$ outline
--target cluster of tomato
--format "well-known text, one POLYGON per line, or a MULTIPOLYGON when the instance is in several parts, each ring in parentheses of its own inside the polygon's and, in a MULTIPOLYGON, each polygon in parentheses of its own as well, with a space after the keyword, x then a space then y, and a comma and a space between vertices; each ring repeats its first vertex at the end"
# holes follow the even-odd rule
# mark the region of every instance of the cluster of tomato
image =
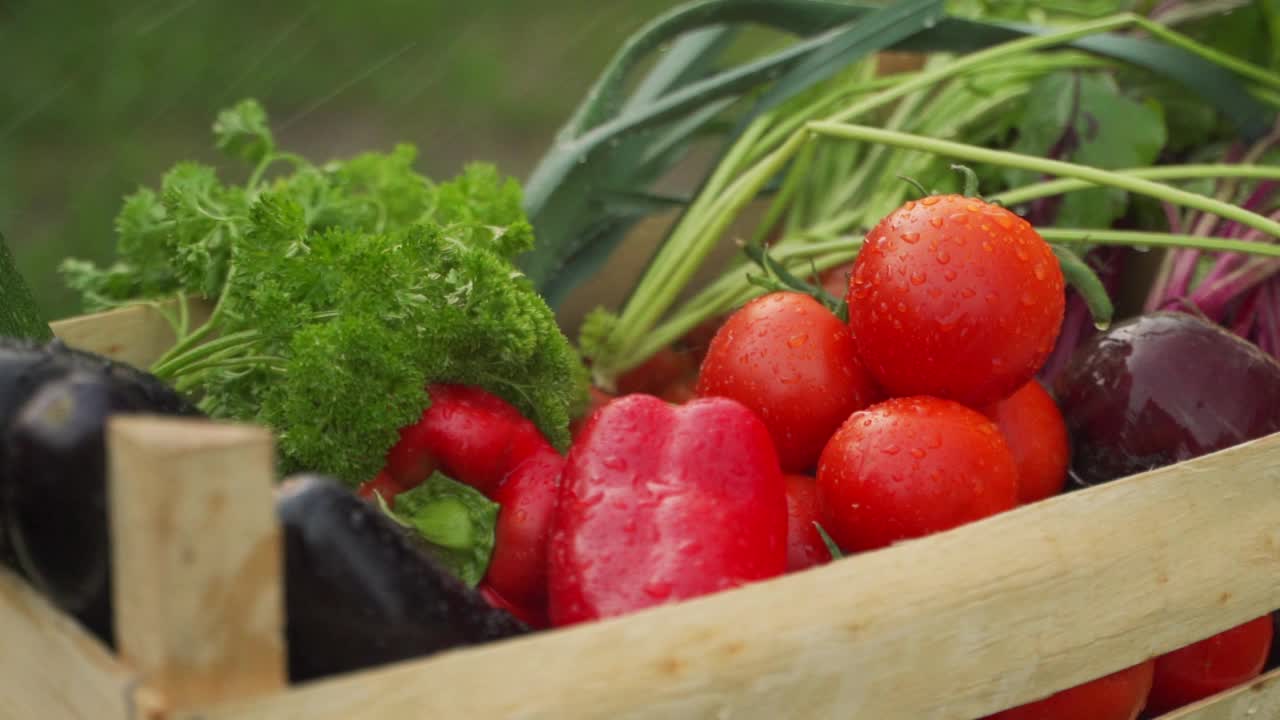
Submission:
MULTIPOLYGON (((871 231, 851 268, 826 278, 825 286, 847 299, 848 321, 807 293, 779 291, 755 299, 723 321, 704 350, 691 359, 669 350, 620 380, 620 392, 651 392, 677 404, 693 397, 728 397, 751 409, 766 425, 787 480, 789 522, 788 572, 830 560, 819 526, 845 554, 862 552, 949 529, 1061 493, 1065 484, 1069 451, 1067 431, 1056 403, 1034 377, 1054 347, 1064 313, 1064 278, 1052 249, 1026 221, 1010 211, 974 198, 948 194, 906 203, 871 231)), ((1134 720, 1142 710, 1164 712, 1241 683, 1260 673, 1271 642, 1272 622, 1263 618, 1173 653, 995 716, 1004 720, 1075 718, 1134 720)))

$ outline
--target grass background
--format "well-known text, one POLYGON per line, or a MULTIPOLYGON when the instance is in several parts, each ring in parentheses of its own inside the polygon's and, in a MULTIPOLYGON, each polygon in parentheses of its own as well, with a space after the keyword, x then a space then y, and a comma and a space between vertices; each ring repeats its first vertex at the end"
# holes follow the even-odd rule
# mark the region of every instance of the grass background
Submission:
POLYGON ((153 183, 178 159, 215 160, 209 129, 216 111, 246 96, 265 103, 281 145, 320 160, 409 140, 420 148, 420 169, 432 177, 447 177, 468 160, 495 161, 504 172, 523 179, 601 68, 625 37, 676 0, 626 0, 614 3, 577 0, 360 0, 119 0, 0 0, 0 162, 0 224, 45 313, 56 319, 81 312, 76 296, 66 291, 55 271, 61 258, 71 255, 101 261, 112 257, 112 221, 124 194, 153 183))

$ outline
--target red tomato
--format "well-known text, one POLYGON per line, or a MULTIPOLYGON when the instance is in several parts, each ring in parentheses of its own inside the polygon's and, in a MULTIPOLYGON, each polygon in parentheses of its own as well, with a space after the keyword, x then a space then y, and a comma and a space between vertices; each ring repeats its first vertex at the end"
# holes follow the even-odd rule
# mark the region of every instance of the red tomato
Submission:
POLYGON ((553 450, 547 449, 525 460, 515 468, 497 490, 493 499, 500 507, 495 530, 495 546, 484 581, 505 599, 518 606, 537 612, 545 612, 547 584, 546 573, 548 543, 559 490, 559 478, 565 459, 553 450))
POLYGON ((1013 508, 1017 502, 1017 472, 1014 459, 996 425, 980 413, 952 401, 924 396, 891 399, 852 415, 833 436, 821 456, 817 477, 818 504, 822 525, 844 552, 869 550, 948 529, 1013 508))
POLYGON ((1155 660, 1155 673, 1148 708, 1153 714, 1162 714, 1250 681, 1261 673, 1272 643, 1274 630, 1269 614, 1159 657, 1155 660))
POLYGON ((1041 700, 994 714, 987 720, 1135 720, 1143 708, 1152 685, 1154 661, 1149 660, 1140 664, 1057 693, 1041 700))
POLYGON ((789 475, 785 477, 788 514, 787 561, 787 572, 795 572, 830 561, 831 557, 821 536, 813 524, 819 520, 818 512, 816 485, 814 478, 801 475, 789 475))
POLYGON ((754 299, 732 315, 713 339, 698 379, 697 392, 701 397, 718 396, 734 399, 750 408, 763 420, 770 431, 784 472, 810 472, 829 437, 850 414, 876 401, 878 391, 857 360, 851 334, 833 313, 807 294, 793 292, 776 292, 754 299))
POLYGON ((886 217, 871 231, 857 257, 848 293, 849 322, 861 360, 878 383, 892 396, 931 395, 978 407, 1004 398, 1031 379, 1046 360, 1060 331, 1065 306, 1064 279, 1053 251, 1028 222, 1008 210, 971 198, 948 194, 911 201, 886 217))
POLYGON ((1053 399, 1038 381, 1032 380, 1007 398, 985 408, 984 413, 996 422, 1013 454, 1019 475, 1019 504, 1027 504, 1059 494, 1065 485, 1069 460, 1068 434, 1062 414, 1053 399))

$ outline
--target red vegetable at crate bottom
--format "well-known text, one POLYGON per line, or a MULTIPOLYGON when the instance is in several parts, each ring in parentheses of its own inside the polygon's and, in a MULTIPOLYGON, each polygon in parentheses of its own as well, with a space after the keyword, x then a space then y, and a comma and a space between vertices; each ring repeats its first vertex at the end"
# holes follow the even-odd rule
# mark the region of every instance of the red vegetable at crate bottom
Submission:
POLYGON ((951 399, 976 407, 1004 398, 1031 379, 1046 360, 1061 329, 1065 304, 1064 279, 1054 252, 1027 221, 1009 211, 974 198, 946 194, 909 202, 885 217, 869 234, 857 257, 847 295, 850 326, 862 364, 890 396, 928 395, 951 399))
POLYGON ((833 436, 823 452, 817 474, 818 505, 822 525, 844 552, 866 551, 945 530, 1013 508, 1017 505, 1017 474, 1014 458, 994 422, 976 411, 952 401, 925 396, 890 399, 852 415, 833 436))
POLYGON ((398 486, 408 489, 421 483, 436 469, 456 480, 476 488, 491 499, 504 478, 523 459, 537 452, 554 450, 535 425, 506 401, 478 387, 437 383, 429 388, 431 404, 418 422, 401 430, 400 441, 388 452, 386 470, 398 486))
POLYGON ((1152 715, 1165 713, 1250 681, 1261 673, 1273 640, 1273 628, 1271 617, 1267 615, 1156 658, 1154 678, 1147 708, 1152 715))
POLYGON ((798 292, 773 292, 750 301, 728 319, 715 336, 702 365, 697 384, 698 395, 727 397, 739 401, 758 414, 768 427, 784 472, 811 473, 826 442, 850 414, 880 399, 880 391, 858 361, 853 339, 846 325, 814 298, 798 292))
POLYGON ((484 581, 507 601, 532 613, 545 613, 547 550, 558 496, 560 475, 565 461, 555 450, 545 450, 528 458, 514 469, 498 489, 492 499, 500 505, 495 530, 494 549, 484 581))
POLYGON ((1065 485, 1070 451, 1067 430, 1061 413, 1054 400, 1037 380, 1031 380, 1011 396, 984 409, 984 414, 996 422, 1013 455, 1018 469, 1019 503, 1024 504, 1046 499, 1062 492, 1065 485))
POLYGON ((1152 685, 1154 661, 1149 660, 1135 666, 1059 692, 1046 698, 991 715, 985 720, 1136 720, 1143 708, 1152 685))
POLYGON ((795 572, 831 561, 831 555, 815 525, 819 520, 816 484, 814 478, 801 475, 786 475, 786 484, 788 517, 787 572, 795 572))
POLYGON ((624 614, 647 607, 708 594, 783 574, 786 566, 787 515, 784 482, 766 426, 742 404, 723 398, 703 398, 678 407, 646 394, 616 398, 593 414, 567 457, 554 521, 549 560, 549 609, 552 625, 561 626, 624 614))

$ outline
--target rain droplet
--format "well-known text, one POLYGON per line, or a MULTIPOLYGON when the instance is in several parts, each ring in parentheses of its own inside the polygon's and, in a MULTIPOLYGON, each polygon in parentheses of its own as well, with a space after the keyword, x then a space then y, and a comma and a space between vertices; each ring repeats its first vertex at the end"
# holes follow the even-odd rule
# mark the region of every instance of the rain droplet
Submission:
POLYGON ((942 250, 937 253, 936 257, 936 261, 940 264, 945 265, 950 261, 950 255, 944 250, 942 250))
POLYGON ((908 201, 903 205, 903 210, 910 211, 914 209, 917 204, 913 201, 908 201))
POLYGON ((905 313, 907 310, 907 305, 903 302, 898 302, 896 306, 896 310, 900 313, 905 313))
POLYGON ((971 298, 975 296, 976 292, 971 288, 966 288, 961 289, 960 293, 963 298, 971 298))
POLYGON ((881 453, 892 456, 896 455, 900 452, 900 448, 896 444, 891 444, 885 446, 881 448, 881 453))
POLYGON ((926 455, 926 451, 921 448, 914 448, 910 450, 910 454, 917 459, 923 459, 926 455))
POLYGON ((984 240, 982 243, 982 249, 987 253, 993 252, 994 248, 992 244, 988 241, 984 240))
POLYGON ((604 458, 603 462, 604 466, 610 469, 618 471, 623 471, 627 469, 627 464, 625 459, 616 456, 610 455, 604 458))
POLYGON ((1027 291, 1022 294, 1020 298, 1020 302, 1023 306, 1030 307, 1035 304, 1035 299, 1029 291, 1027 291))
POLYGON ((1038 263, 1033 267, 1033 272, 1037 280, 1043 281, 1046 277, 1046 271, 1043 263, 1038 263))
POLYGON ((914 244, 920 240, 920 233, 914 232, 909 233, 904 233, 901 237, 901 239, 909 244, 914 244))
POLYGON ((643 589, 646 594, 657 600, 661 600, 670 596, 672 589, 671 584, 663 581, 651 581, 645 585, 643 589))
POLYGON ((911 273, 910 280, 913 285, 921 285, 925 283, 927 278, 925 274, 921 272, 916 271, 911 273))
POLYGON ((944 224, 943 218, 935 216, 935 217, 930 218, 929 223, 935 228, 942 228, 944 224))
POLYGON ((790 337, 787 342, 788 347, 797 348, 806 344, 808 338, 806 334, 798 334, 790 337))
POLYGON ((940 200, 940 198, 936 196, 929 196, 924 198, 920 201, 923 206, 930 207, 937 204, 940 200))
POLYGON ((956 279, 957 275, 956 271, 948 267, 943 273, 944 277, 947 281, 953 281, 956 279))

